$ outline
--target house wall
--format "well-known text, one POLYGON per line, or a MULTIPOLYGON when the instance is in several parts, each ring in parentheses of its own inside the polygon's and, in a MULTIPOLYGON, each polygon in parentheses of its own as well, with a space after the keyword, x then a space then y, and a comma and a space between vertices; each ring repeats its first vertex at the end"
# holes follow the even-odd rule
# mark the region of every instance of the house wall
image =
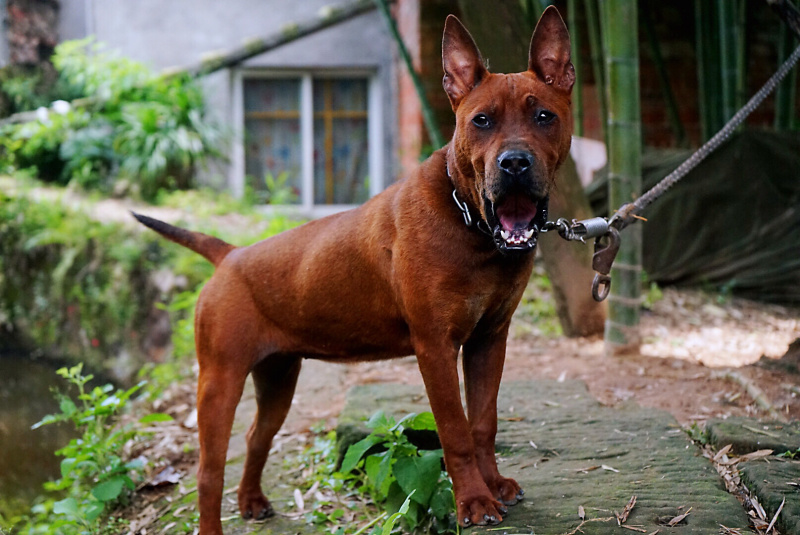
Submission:
MULTIPOLYGON (((87 0, 62 0, 62 36, 67 39, 91 35, 132 59, 144 62, 157 70, 190 65, 199 62, 205 54, 239 47, 249 39, 273 35, 288 24, 314 18, 322 7, 331 5, 331 0, 225 0, 119 0, 109 1, 87 0)), ((394 45, 379 14, 374 11, 248 60, 242 68, 296 68, 318 70, 356 67, 374 72, 379 78, 383 100, 381 122, 384 126, 384 176, 382 180, 386 185, 394 180, 397 159, 394 148, 397 135, 396 86, 394 45)), ((203 82, 212 116, 226 124, 233 118, 232 71, 225 70, 204 77, 203 82)), ((228 170, 222 167, 211 171, 205 180, 215 184, 228 180, 228 170)))

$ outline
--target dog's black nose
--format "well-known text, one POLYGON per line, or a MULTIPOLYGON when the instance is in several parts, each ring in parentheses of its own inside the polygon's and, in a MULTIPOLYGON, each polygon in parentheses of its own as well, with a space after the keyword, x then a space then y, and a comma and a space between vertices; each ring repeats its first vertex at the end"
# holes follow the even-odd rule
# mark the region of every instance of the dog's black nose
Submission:
POLYGON ((498 165, 502 171, 513 176, 519 176, 525 173, 533 164, 533 156, 527 152, 521 151, 507 151, 498 156, 498 165))

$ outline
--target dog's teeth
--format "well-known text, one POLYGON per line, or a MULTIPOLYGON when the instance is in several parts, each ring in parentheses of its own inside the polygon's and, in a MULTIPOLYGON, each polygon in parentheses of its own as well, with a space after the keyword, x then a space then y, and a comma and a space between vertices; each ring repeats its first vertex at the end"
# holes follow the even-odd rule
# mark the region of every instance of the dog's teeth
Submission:
POLYGON ((534 234, 534 230, 533 229, 529 229, 524 233, 526 240, 530 239, 533 235, 534 234))
POLYGON ((510 237, 510 232, 505 230, 501 230, 500 235, 501 233, 501 237, 505 240, 508 241, 510 237))

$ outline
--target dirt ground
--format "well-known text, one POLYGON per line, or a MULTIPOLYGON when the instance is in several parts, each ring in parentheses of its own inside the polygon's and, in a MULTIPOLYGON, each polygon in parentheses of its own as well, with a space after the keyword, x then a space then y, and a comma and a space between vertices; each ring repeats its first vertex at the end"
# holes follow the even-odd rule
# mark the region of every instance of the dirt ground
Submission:
MULTIPOLYGON (((659 408, 672 413, 681 424, 702 423, 709 418, 735 415, 765 418, 800 419, 800 342, 790 351, 790 344, 800 338, 800 310, 734 298, 725 300, 701 292, 667 289, 651 310, 644 310, 641 321, 642 346, 638 353, 622 356, 607 356, 602 338, 579 339, 531 334, 526 318, 516 318, 508 346, 504 381, 540 378, 583 380, 599 402, 610 405, 632 401, 644 406, 659 408)), ((325 419, 332 423, 342 406, 347 389, 356 384, 383 382, 422 383, 414 358, 406 358, 385 362, 338 365, 335 372, 325 363, 306 363, 306 379, 311 386, 298 388, 297 398, 285 432, 301 432, 303 427, 325 419), (325 375, 323 380, 312 379, 317 374, 325 375)))

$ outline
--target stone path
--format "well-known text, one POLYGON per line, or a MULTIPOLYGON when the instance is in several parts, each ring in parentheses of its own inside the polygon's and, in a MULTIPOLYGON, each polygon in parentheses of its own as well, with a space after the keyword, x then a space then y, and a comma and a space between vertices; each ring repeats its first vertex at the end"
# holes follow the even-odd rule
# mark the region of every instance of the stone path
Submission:
MULTIPOLYGON (((465 533, 508 534, 564 534, 573 532, 581 523, 577 512, 582 505, 588 521, 581 528, 582 533, 647 533, 718 534, 721 524, 734 528, 747 528, 748 521, 740 503, 725 491, 713 466, 688 439, 675 420, 666 412, 629 405, 614 409, 600 405, 579 381, 506 382, 501 389, 497 446, 501 473, 517 479, 526 491, 526 498, 512 509, 502 525, 490 528, 474 527, 465 533), (615 516, 635 494, 637 501, 625 525, 636 530, 619 528, 615 516), (683 523, 672 527, 662 525, 692 508, 683 523)), ((375 385, 355 388, 339 421, 349 433, 360 419, 380 408, 399 414, 428 409, 421 387, 398 385, 375 385)))
MULTIPOLYGON (((562 535, 614 533, 719 534, 721 525, 750 532, 746 511, 734 496, 727 493, 718 473, 668 412, 628 404, 614 407, 601 406, 580 381, 539 380, 503 383, 499 400, 498 463, 503 474, 517 479, 526 491, 525 500, 514 506, 500 526, 469 528, 464 535, 562 535), (621 512, 633 495, 638 499, 623 527, 618 525, 614 513, 621 512), (684 520, 675 526, 664 525, 674 518, 688 512, 684 520), (585 523, 579 517, 579 507, 585 512, 585 523)), ((323 532, 291 513, 294 484, 286 484, 287 476, 280 454, 273 455, 264 477, 270 497, 280 514, 263 523, 244 522, 238 517, 234 490, 240 476, 244 457, 244 434, 256 408, 249 389, 239 406, 226 473, 226 488, 230 490, 223 504, 225 534, 310 534, 323 532)), ((771 519, 785 498, 776 526, 782 534, 800 534, 800 461, 772 456, 739 464, 742 479, 756 495, 771 519)), ((410 413, 430 410, 422 387, 417 385, 377 384, 356 387, 348 392, 345 408, 339 416, 338 435, 351 444, 367 434, 363 421, 379 409, 398 418, 410 413)), ((738 455, 766 448, 792 452, 800 448, 800 424, 767 423, 734 418, 708 422, 708 436, 717 449, 731 443, 738 455)), ((309 374, 297 404, 319 405, 313 391, 331 392, 314 382, 317 374, 309 374)), ((194 492, 173 504, 172 509, 195 504, 194 492)), ((422 442, 436 443, 436 435, 421 438, 422 442)), ((335 373, 323 377, 327 383, 338 380, 335 373)), ((159 523, 162 527, 171 520, 168 515, 159 523)))
MULTIPOLYGON (((744 463, 740 467, 740 474, 745 485, 758 499, 767 512, 770 519, 785 502, 775 525, 782 534, 800 534, 800 453, 796 460, 788 457, 777 457, 773 456, 744 463)), ((728 444, 733 444, 732 452, 742 455, 765 449, 771 449, 776 454, 800 451, 800 423, 762 422, 741 418, 733 418, 726 420, 713 420, 708 423, 707 428, 711 442, 718 450, 728 444)))

